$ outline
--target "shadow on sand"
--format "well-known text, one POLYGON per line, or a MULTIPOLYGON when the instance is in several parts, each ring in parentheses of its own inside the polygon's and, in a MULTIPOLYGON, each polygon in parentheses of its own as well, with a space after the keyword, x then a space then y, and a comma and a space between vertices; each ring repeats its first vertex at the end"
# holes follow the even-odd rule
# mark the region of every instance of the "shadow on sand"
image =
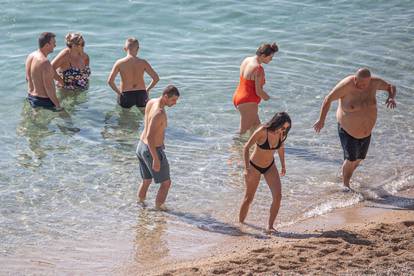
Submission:
POLYGON ((198 215, 186 212, 182 212, 178 211, 169 210, 164 213, 174 216, 178 219, 188 224, 195 226, 201 230, 216 233, 233 236, 249 236, 258 239, 268 239, 269 237, 268 235, 255 233, 250 233, 243 231, 238 227, 225 222, 220 221, 213 217, 209 215, 198 215))

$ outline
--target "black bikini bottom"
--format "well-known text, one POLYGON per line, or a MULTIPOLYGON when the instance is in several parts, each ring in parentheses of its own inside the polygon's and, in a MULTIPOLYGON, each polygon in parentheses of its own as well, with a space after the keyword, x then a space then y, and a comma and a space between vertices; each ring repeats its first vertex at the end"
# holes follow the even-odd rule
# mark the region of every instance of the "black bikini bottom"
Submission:
POLYGON ((274 163, 275 160, 273 159, 269 166, 268 166, 264 168, 258 166, 254 164, 251 160, 249 161, 252 166, 258 171, 262 174, 265 174, 271 167, 274 163))

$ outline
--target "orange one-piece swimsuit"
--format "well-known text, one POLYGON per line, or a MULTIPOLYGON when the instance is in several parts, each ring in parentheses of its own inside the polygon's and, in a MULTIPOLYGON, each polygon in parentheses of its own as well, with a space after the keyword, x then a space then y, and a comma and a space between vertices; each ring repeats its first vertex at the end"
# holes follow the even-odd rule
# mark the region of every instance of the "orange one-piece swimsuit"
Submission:
MULTIPOLYGON (((236 107, 241 104, 248 103, 255 103, 259 104, 261 100, 261 98, 257 95, 255 87, 255 81, 253 80, 249 80, 245 79, 241 74, 240 77, 240 82, 233 95, 233 102, 235 106, 236 107)), ((266 84, 265 83, 264 72, 263 68, 260 64, 257 70, 260 70, 263 75, 263 81, 262 85, 266 84)))

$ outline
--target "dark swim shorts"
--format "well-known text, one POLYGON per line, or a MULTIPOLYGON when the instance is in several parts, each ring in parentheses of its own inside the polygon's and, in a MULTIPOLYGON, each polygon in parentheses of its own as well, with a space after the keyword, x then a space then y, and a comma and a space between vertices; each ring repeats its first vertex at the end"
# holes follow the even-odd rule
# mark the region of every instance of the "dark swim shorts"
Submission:
POLYGON ((130 108, 134 106, 141 107, 145 107, 148 100, 148 93, 144 90, 136 90, 134 91, 128 91, 122 92, 119 98, 119 105, 124 108, 130 108))
POLYGON ((371 138, 371 134, 367 137, 359 139, 355 138, 349 134, 341 127, 339 123, 338 124, 338 131, 341 143, 344 153, 344 159, 346 159, 350 161, 355 161, 359 159, 365 159, 365 158, 367 154, 371 138))
POLYGON ((51 98, 47 98, 35 96, 29 94, 27 98, 30 104, 33 108, 40 107, 42 107, 48 109, 55 109, 55 105, 54 104, 50 99, 51 98))
POLYGON ((161 183, 167 180, 170 180, 170 170, 168 161, 164 152, 164 147, 157 147, 156 149, 160 163, 160 170, 156 172, 152 169, 153 159, 149 149, 148 145, 140 141, 137 147, 136 152, 139 162, 140 167, 140 171, 142 179, 154 179, 155 183, 161 183))

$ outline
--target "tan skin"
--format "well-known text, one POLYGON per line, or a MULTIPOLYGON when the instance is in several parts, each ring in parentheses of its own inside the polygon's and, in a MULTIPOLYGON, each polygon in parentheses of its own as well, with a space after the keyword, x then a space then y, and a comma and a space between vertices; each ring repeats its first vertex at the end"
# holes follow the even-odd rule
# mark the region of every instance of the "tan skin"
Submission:
POLYGON ((123 58, 116 61, 108 78, 108 84, 119 97, 121 94, 121 92, 125 92, 137 90, 146 90, 148 94, 152 88, 156 85, 159 80, 159 76, 158 75, 147 61, 143 59, 137 57, 139 46, 133 47, 134 46, 129 47, 126 43, 124 49, 127 53, 126 57, 123 58), (147 87, 144 80, 144 73, 146 73, 153 79, 147 87), (115 79, 118 74, 122 75, 121 76, 121 80, 119 88, 115 83, 115 79))
MULTIPOLYGON (((89 66, 89 57, 84 51, 84 41, 80 39, 80 43, 78 45, 74 44, 70 47, 67 47, 60 52, 53 60, 52 63, 53 69, 57 72, 62 72, 68 69, 72 66, 78 68, 82 70, 87 66, 89 66)), ((57 73, 55 78, 62 87, 63 85, 63 80, 57 73)))
MULTIPOLYGON (((148 145, 153 161, 152 168, 155 172, 160 170, 160 161, 157 153, 156 148, 164 145, 165 130, 167 126, 167 115, 164 108, 165 106, 172 107, 179 101, 177 96, 168 97, 168 95, 164 95, 159 98, 149 100, 145 108, 144 128, 139 140, 148 145)), ((161 183, 156 199, 156 207, 161 208, 165 201, 171 184, 171 180, 168 180, 161 183)), ((147 191, 153 179, 143 179, 143 183, 139 186, 138 195, 139 201, 142 202, 145 200, 147 191)))
POLYGON ((56 46, 55 38, 52 38, 50 42, 40 49, 32 53, 27 57, 26 62, 26 78, 28 85, 28 93, 33 96, 48 98, 53 102, 56 107, 57 112, 58 111, 62 110, 58 99, 56 95, 56 90, 55 85, 53 80, 55 74, 52 66, 50 62, 47 58, 47 55, 51 53, 56 46))
MULTIPOLYGON (((396 107, 396 103, 395 99, 396 93, 396 87, 381 79, 374 77, 362 78, 358 78, 357 75, 351 75, 339 82, 325 98, 322 105, 319 118, 315 123, 313 127, 318 134, 324 126, 324 122, 332 102, 338 100, 339 104, 336 114, 337 120, 343 129, 353 137, 359 139, 370 136, 375 125, 377 117, 377 110, 376 95, 377 91, 387 91, 389 95, 385 103, 387 107, 392 109, 396 107)), ((349 187, 351 178, 353 173, 362 160, 361 159, 354 161, 345 160, 342 167, 343 173, 343 178, 344 186, 349 187)))
MULTIPOLYGON (((267 130, 265 127, 261 127, 256 130, 245 145, 243 150, 245 166, 245 178, 246 192, 240 209, 239 220, 243 224, 247 215, 250 205, 254 198, 258 186, 260 182, 261 174, 257 169, 252 166, 249 161, 250 160, 257 166, 264 168, 270 165, 274 158, 274 154, 275 150, 265 150, 258 147, 257 144, 263 144, 268 139, 271 148, 275 147, 283 137, 285 130, 289 127, 289 123, 286 122, 282 127, 274 131, 267 130), (250 149, 253 145, 255 147, 253 153, 249 156, 250 149)), ((271 232, 275 230, 273 225, 279 211, 281 199, 281 185, 279 173, 274 163, 269 170, 263 175, 269 187, 272 194, 272 203, 270 208, 267 232, 271 232)), ((286 174, 286 170, 284 153, 285 151, 283 143, 280 148, 277 150, 282 167, 280 175, 283 176, 286 174)))
MULTIPOLYGON (((266 101, 271 97, 263 90, 263 80, 264 76, 260 70, 257 70, 258 66, 263 63, 268 64, 272 60, 274 55, 273 54, 268 56, 263 55, 257 56, 257 55, 250 57, 245 58, 240 67, 240 75, 244 78, 248 80, 254 80, 256 93, 259 97, 266 101)), ((249 130, 253 130, 260 125, 260 120, 258 114, 258 103, 245 103, 237 106, 241 116, 240 123, 240 127, 239 131, 241 135, 242 134, 249 130)))

